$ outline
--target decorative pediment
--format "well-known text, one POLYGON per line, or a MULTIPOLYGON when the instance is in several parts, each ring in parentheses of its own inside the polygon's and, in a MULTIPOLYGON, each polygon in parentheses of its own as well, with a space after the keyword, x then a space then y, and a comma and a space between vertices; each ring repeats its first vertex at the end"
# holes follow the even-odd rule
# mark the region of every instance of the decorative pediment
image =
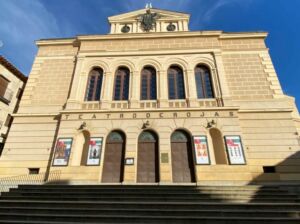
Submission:
POLYGON ((190 16, 189 14, 171 11, 158 9, 154 8, 147 8, 139 10, 118 15, 112 16, 108 18, 109 22, 111 25, 111 34, 130 33, 156 32, 161 32, 184 31, 188 31, 188 24, 190 16))

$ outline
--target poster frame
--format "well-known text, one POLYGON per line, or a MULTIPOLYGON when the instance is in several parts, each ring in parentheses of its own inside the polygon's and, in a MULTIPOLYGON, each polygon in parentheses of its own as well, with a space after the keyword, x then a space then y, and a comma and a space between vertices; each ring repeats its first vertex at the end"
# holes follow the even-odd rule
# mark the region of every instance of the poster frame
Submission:
POLYGON ((240 135, 225 135, 224 138, 224 142, 225 144, 227 157, 229 165, 247 165, 247 161, 245 155, 242 139, 240 135), (227 141, 226 141, 228 137, 238 137, 241 145, 241 149, 244 161, 244 163, 232 163, 231 158, 230 160, 229 150, 227 145, 227 141))
POLYGON ((63 167, 65 167, 69 165, 70 155, 71 157, 71 152, 73 144, 73 138, 71 137, 59 137, 61 138, 57 138, 57 139, 54 150, 53 159, 52 166, 63 167), (70 151, 67 161, 67 163, 65 164, 55 164, 55 159, 56 161, 55 157, 57 149, 57 145, 60 140, 71 140, 71 144, 70 151))
POLYGON ((102 142, 99 154, 99 162, 96 164, 88 164, 89 156, 89 150, 90 144, 89 144, 87 157, 86 160, 86 166, 99 166, 101 161, 101 159, 103 148, 103 137, 92 137, 88 140, 91 141, 93 139, 101 139, 101 143, 102 142))
POLYGON ((196 165, 211 165, 210 151, 208 141, 208 137, 205 135, 196 135, 194 136, 193 137, 193 143, 192 141, 193 146, 194 156, 194 160, 196 165), (198 163, 197 160, 197 154, 194 142, 196 137, 205 137, 207 145, 208 161, 208 163, 198 163))

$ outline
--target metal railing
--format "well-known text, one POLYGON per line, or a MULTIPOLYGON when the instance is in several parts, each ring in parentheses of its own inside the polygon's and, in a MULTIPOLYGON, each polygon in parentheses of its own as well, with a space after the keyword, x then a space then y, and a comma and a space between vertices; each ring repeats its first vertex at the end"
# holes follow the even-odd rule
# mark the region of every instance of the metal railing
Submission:
POLYGON ((61 172, 62 171, 58 170, 56 171, 51 171, 49 174, 48 179, 46 182, 45 179, 46 173, 33 174, 29 174, 0 178, 0 195, 2 191, 3 192, 7 191, 11 188, 15 188, 19 186, 17 185, 28 184, 44 184, 48 182, 55 182, 60 180, 61 172))

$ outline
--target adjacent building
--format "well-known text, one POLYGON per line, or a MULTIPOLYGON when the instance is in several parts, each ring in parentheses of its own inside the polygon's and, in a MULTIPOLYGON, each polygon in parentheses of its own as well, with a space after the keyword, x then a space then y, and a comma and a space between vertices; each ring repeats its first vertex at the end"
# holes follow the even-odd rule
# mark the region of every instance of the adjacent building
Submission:
POLYGON ((27 79, 27 77, 21 73, 18 69, 2 56, 0 54, 0 155, 1 155, 11 124, 13 119, 12 114, 17 112, 18 107, 27 79))
POLYGON ((60 181, 92 181, 100 183, 122 183, 126 184, 145 183, 171 184, 186 183, 208 184, 219 183, 251 183, 259 181, 300 181, 299 137, 300 121, 294 98, 284 95, 265 43, 266 32, 227 33, 222 31, 189 31, 189 14, 151 8, 147 8, 107 18, 111 28, 109 35, 83 35, 65 39, 50 39, 37 41, 38 51, 20 105, 19 111, 14 114, 14 120, 0 162, 0 173, 2 177, 41 173, 55 173, 60 181))

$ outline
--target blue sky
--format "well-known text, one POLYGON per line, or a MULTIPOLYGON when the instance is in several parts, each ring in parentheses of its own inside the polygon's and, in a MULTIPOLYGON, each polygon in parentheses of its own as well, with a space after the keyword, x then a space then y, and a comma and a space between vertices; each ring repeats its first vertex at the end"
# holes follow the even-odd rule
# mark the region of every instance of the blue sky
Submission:
POLYGON ((0 0, 0 47, 3 42, 0 52, 24 73, 29 74, 37 49, 33 41, 43 38, 49 38, 72 37, 81 34, 106 34, 109 30, 107 17, 113 15, 143 8, 147 2, 152 2, 152 7, 191 13, 190 30, 223 30, 228 32, 251 31, 266 31, 270 33, 267 42, 274 64, 285 94, 297 97, 298 108, 300 108, 300 44, 299 40, 300 30, 300 0, 151 0, 38 0, 0 0))

